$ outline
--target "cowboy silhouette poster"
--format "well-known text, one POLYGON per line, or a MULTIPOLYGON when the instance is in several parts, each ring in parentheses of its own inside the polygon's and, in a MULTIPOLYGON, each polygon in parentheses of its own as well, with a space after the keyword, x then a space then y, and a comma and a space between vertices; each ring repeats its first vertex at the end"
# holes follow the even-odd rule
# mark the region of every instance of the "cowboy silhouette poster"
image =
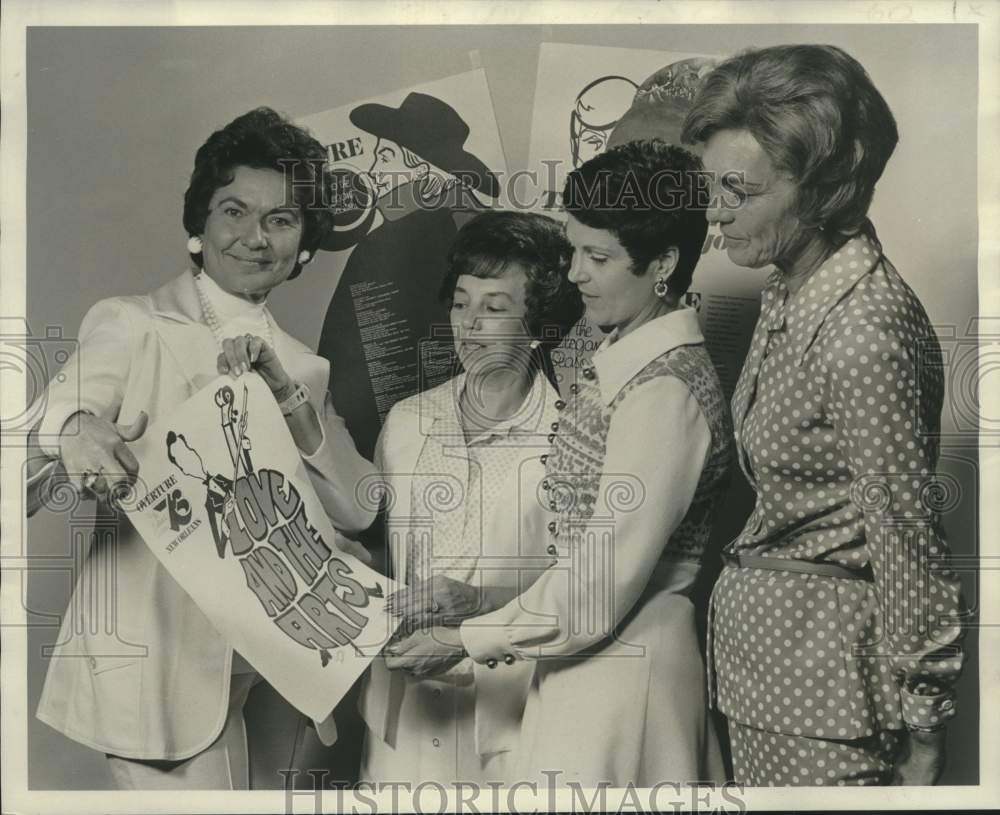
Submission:
POLYGON ((223 636, 244 657, 295 707, 318 722, 326 717, 393 632, 396 623, 384 613, 384 602, 394 585, 343 549, 352 546, 332 528, 272 394, 257 374, 247 374, 235 380, 222 376, 195 394, 175 412, 148 428, 142 439, 130 445, 140 464, 140 481, 122 506, 152 551, 223 636))
MULTIPOLYGON (((681 125, 700 78, 711 68, 716 57, 680 52, 544 43, 540 49, 529 152, 529 170, 545 181, 536 199, 538 211, 561 218, 561 193, 567 174, 590 158, 619 143, 655 137, 679 143, 681 125)), ((710 228, 686 303, 698 310, 701 328, 725 389, 731 395, 749 345, 759 309, 759 295, 767 270, 740 269, 729 261, 718 227, 710 228)), ((603 331, 583 318, 551 354, 560 389, 575 381, 577 370, 586 365, 604 337, 603 331)))
POLYGON ((330 299, 318 345, 318 353, 331 361, 330 393, 361 453, 370 459, 382 421, 395 402, 440 383, 456 373, 447 308, 439 296, 447 252, 462 222, 499 201, 506 168, 485 74, 480 69, 299 119, 326 146, 333 183, 335 230, 322 247, 335 255, 329 288, 330 299))

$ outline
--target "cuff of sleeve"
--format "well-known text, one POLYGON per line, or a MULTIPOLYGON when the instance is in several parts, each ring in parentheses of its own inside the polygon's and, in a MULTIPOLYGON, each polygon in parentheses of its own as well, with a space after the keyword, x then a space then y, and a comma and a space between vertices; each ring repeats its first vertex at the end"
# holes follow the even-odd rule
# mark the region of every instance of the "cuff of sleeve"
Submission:
POLYGON ((503 664, 505 659, 514 652, 509 641, 506 627, 498 624, 485 623, 486 617, 479 617, 464 621, 460 626, 459 631, 463 646, 474 662, 481 664, 503 664))
POLYGON ((303 460, 313 465, 322 455, 327 442, 325 429, 322 420, 318 422, 321 434, 321 439, 319 444, 316 449, 311 454, 307 454, 300 450, 300 454, 303 460))
POLYGON ((950 692, 944 692, 928 694, 902 688, 900 692, 902 709, 902 715, 905 725, 912 729, 929 729, 941 726, 956 714, 954 693, 950 692))
POLYGON ((55 472, 57 464, 56 460, 49 459, 41 468, 32 474, 26 481, 26 515, 30 518, 43 506, 46 482, 55 472))
POLYGON ((49 458, 38 470, 28 477, 25 485, 28 491, 38 486, 53 474, 55 468, 57 463, 55 459, 49 458))
MULTIPOLYGON (((69 420, 77 413, 93 413, 93 411, 82 408, 80 403, 50 403, 43 417, 38 426, 38 446, 47 455, 53 458, 61 458, 61 453, 59 441, 64 427, 69 420)), ((67 428, 72 432, 77 432, 72 428, 67 428)))

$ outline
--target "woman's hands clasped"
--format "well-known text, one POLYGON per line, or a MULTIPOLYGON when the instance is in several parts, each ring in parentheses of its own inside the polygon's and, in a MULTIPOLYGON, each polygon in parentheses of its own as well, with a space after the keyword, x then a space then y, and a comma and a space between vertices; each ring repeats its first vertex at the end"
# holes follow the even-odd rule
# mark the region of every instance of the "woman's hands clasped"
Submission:
POLYGON ((260 336, 246 334, 224 339, 222 343, 222 350, 217 359, 217 369, 220 374, 228 373, 235 377, 252 370, 256 371, 263 379, 279 402, 291 394, 294 384, 281 363, 274 349, 260 336))
POLYGON ((396 634, 384 650, 385 664, 391 670, 401 670, 415 677, 433 676, 445 672, 460 662, 466 655, 457 626, 465 619, 482 614, 488 609, 484 608, 485 597, 478 587, 441 575, 434 575, 431 580, 415 582, 396 591, 387 600, 386 611, 402 619, 396 634))
POLYGON ((388 612, 402 618, 401 629, 408 631, 439 625, 456 626, 469 617, 483 614, 490 609, 485 607, 485 594, 480 588, 442 575, 435 575, 429 580, 415 582, 396 591, 387 599, 386 608, 388 612))
POLYGON ((383 651, 386 666, 391 670, 401 670, 415 677, 427 677, 443 673, 458 664, 466 655, 458 629, 441 626, 434 627, 417 631, 401 639, 390 641, 383 651))
POLYGON ((139 439, 145 431, 149 416, 144 412, 140 412, 135 422, 130 425, 121 425, 88 413, 75 414, 79 427, 78 433, 69 433, 64 430, 59 440, 60 456, 62 463, 72 482, 78 489, 86 491, 98 497, 105 497, 122 485, 133 484, 138 474, 139 463, 125 443, 139 439))

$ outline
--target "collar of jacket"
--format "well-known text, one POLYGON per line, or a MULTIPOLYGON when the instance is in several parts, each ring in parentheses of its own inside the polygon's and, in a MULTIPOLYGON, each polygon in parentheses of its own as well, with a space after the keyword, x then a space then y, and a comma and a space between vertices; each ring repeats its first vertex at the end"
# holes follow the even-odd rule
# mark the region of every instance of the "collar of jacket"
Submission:
POLYGON ((194 322, 207 325, 202 310, 192 270, 185 270, 184 272, 153 291, 150 295, 154 317, 171 321, 186 323, 194 322))
POLYGON ((680 346, 703 343, 704 339, 699 324, 696 310, 688 307, 682 307, 676 310, 649 321, 623 337, 618 339, 617 328, 606 337, 594 354, 592 364, 597 372, 601 396, 605 404, 610 405, 624 387, 644 368, 657 357, 680 346))
POLYGON ((807 353, 813 344, 827 316, 880 262, 883 256, 881 247, 872 230, 871 236, 861 233, 852 237, 811 274, 793 298, 789 298, 789 293, 781 272, 776 270, 768 277, 763 293, 763 301, 766 305, 762 318, 770 331, 785 330, 786 326, 791 330, 790 341, 796 350, 796 364, 801 366, 807 353))
MULTIPOLYGON (((496 424, 473 441, 496 435, 508 436, 514 432, 543 435, 550 433, 550 425, 557 413, 555 402, 560 398, 543 372, 537 371, 529 391, 518 410, 510 417, 496 424)), ((459 410, 459 399, 466 386, 467 374, 463 373, 420 395, 421 413, 432 421, 429 426, 433 435, 451 430, 464 438, 459 410)))
MULTIPOLYGON (((152 316, 158 332, 189 380, 196 384, 201 383, 202 359, 207 348, 217 350, 214 336, 205 321, 192 272, 186 271, 150 293, 152 316), (191 332, 192 326, 200 327, 201 331, 191 332)), ((328 365, 324 359, 315 355, 303 344, 282 329, 269 310, 265 309, 274 331, 274 337, 282 363, 294 379, 309 386, 313 401, 321 406, 328 383, 328 365)))

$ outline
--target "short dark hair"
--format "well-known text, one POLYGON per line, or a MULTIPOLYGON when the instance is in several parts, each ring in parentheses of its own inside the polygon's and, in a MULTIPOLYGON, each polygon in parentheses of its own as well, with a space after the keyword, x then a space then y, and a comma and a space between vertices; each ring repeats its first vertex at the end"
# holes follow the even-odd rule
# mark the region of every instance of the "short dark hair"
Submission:
POLYGON ((564 209, 586 226, 611 232, 627 251, 637 276, 644 274, 650 262, 661 256, 671 247, 677 247, 679 254, 678 264, 668 280, 668 290, 680 296, 687 291, 702 250, 708 228, 705 212, 706 197, 702 192, 704 177, 700 160, 689 151, 658 139, 625 143, 596 156, 568 175, 563 192, 564 209))
MULTIPOLYGON (((294 173, 293 198, 303 214, 303 232, 299 247, 314 255, 332 224, 332 214, 326 205, 329 200, 328 178, 323 169, 326 156, 325 148, 304 129, 267 107, 259 107, 238 117, 221 129, 214 132, 196 152, 194 169, 184 197, 183 225, 190 236, 203 235, 211 198, 217 189, 232 182, 236 168, 241 166, 294 173)), ((294 279, 301 271, 301 265, 297 262, 290 277, 294 279)), ((200 266, 202 262, 201 253, 192 254, 192 259, 200 266)))
POLYGON ((565 236, 563 226, 553 219, 539 214, 508 211, 487 211, 476 216, 461 227, 449 250, 445 273, 440 292, 442 301, 452 302, 459 276, 469 275, 479 278, 499 277, 510 264, 517 263, 523 267, 527 276, 526 289, 526 323, 530 335, 544 346, 556 345, 583 314, 582 299, 577 288, 567 278, 573 251, 565 236))
POLYGON ((685 122, 681 137, 686 143, 707 142, 715 132, 728 129, 749 131, 775 166, 791 173, 797 184, 797 215, 806 226, 820 228, 830 235, 852 236, 863 229, 875 187, 899 138, 892 112, 860 63, 840 48, 827 45, 786 45, 746 51, 723 62, 706 77, 685 122))

